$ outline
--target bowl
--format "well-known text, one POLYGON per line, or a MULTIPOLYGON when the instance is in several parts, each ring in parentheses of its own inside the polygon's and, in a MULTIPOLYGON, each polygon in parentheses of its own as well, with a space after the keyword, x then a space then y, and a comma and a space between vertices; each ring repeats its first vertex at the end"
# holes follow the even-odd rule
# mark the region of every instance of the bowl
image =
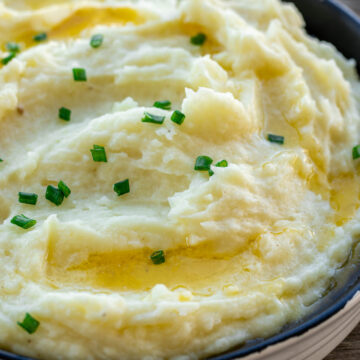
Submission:
MULTIPOLYGON (((244 344, 223 354, 211 357, 207 360, 228 360, 232 359, 255 360, 321 360, 335 348, 356 326, 360 321, 360 258, 353 248, 353 260, 345 268, 339 272, 340 284, 321 300, 312 313, 295 323, 286 325, 282 331, 276 335, 266 339, 255 339, 244 344)), ((360 43, 360 19, 346 7, 333 0, 285 0, 295 4, 303 15, 306 23, 306 28, 308 33, 320 39, 332 43, 344 56, 357 60, 357 69, 360 74, 360 46, 356 45, 360 43)), ((9 360, 35 360, 30 358, 0 350, 0 359, 9 360)))

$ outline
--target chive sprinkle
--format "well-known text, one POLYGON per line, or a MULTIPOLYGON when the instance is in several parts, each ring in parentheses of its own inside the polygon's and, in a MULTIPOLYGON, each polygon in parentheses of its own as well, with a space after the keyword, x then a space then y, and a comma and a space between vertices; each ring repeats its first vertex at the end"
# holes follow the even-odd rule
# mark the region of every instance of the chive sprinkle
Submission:
POLYGON ((272 134, 268 134, 267 139, 271 142, 280 144, 284 144, 284 140, 285 140, 284 136, 276 135, 272 134))
POLYGON ((97 145, 93 145, 93 149, 90 149, 93 159, 96 162, 107 162, 107 158, 105 149, 103 146, 97 145))
POLYGON ((352 156, 354 160, 360 158, 360 145, 356 145, 358 146, 353 147, 352 152, 352 156))
POLYGON ((17 324, 30 334, 31 334, 35 333, 38 328, 40 324, 40 322, 38 321, 28 313, 26 313, 26 314, 23 321, 21 322, 17 322, 17 324))
POLYGON ((163 124, 164 120, 165 120, 165 116, 160 116, 148 113, 149 112, 144 112, 144 118, 142 118, 142 122, 158 124, 163 124))
POLYGON ((38 197, 38 195, 34 193, 19 192, 18 195, 19 202, 22 203, 32 205, 36 205, 38 197))
MULTIPOLYGON (((228 165, 228 164, 227 160, 222 160, 218 162, 214 165, 217 167, 227 167, 228 165)), ((214 171, 210 168, 208 171, 210 176, 213 176, 214 175, 214 171)))
POLYGON ((71 117, 71 110, 67 108, 63 107, 62 106, 59 110, 58 115, 59 118, 66 121, 70 121, 71 117))
POLYGON ((199 33, 196 35, 191 37, 190 42, 194 45, 200 46, 203 45, 206 40, 207 37, 206 36, 204 33, 199 33))
POLYGON ((58 188, 59 188, 66 198, 71 194, 71 190, 70 189, 61 179, 58 184, 58 188))
POLYGON ((28 229, 32 227, 36 224, 36 220, 32 219, 29 218, 22 214, 21 215, 17 215, 12 218, 10 222, 15 225, 16 225, 24 229, 28 229))
POLYGON ((97 48, 101 46, 103 41, 103 35, 101 34, 94 34, 91 38, 90 42, 90 46, 94 48, 97 48))
POLYGON ((227 160, 222 160, 218 162, 214 165, 217 167, 228 167, 228 163, 227 160))
POLYGON ((179 110, 175 110, 172 115, 171 118, 171 120, 179 125, 180 125, 184 122, 185 118, 185 115, 181 112, 179 110))
POLYGON ((1 60, 1 61, 3 65, 7 65, 16 55, 16 53, 15 52, 11 52, 10 54, 1 60))
POLYGON ((74 68, 72 69, 73 75, 73 79, 76 81, 87 81, 86 70, 83 68, 74 68))
POLYGON ((57 206, 61 205, 64 199, 64 194, 60 189, 53 186, 54 185, 49 185, 46 190, 45 198, 56 205, 57 206))
POLYGON ((13 42, 9 42, 6 44, 6 48, 9 52, 16 53, 20 51, 20 47, 17 43, 13 42))
POLYGON ((128 179, 115 183, 113 188, 116 193, 120 196, 130 192, 130 190, 129 179, 128 179))
POLYGON ((166 110, 170 110, 171 108, 171 102, 168 100, 164 100, 162 101, 158 101, 154 102, 153 106, 157 108, 160 108, 166 110))
POLYGON ((33 35, 33 40, 37 42, 39 42, 43 41, 47 39, 47 34, 44 32, 40 33, 39 33, 34 36, 33 35))
POLYGON ((0 162, 3 162, 4 160, 0 158, 0 162))
POLYGON ((153 264, 157 265, 161 264, 165 262, 165 255, 163 250, 159 250, 154 252, 153 252, 150 257, 151 261, 152 259, 153 264))
POLYGON ((210 165, 211 165, 213 161, 210 157, 206 156, 198 156, 196 160, 194 169, 198 171, 209 171, 210 169, 210 165))

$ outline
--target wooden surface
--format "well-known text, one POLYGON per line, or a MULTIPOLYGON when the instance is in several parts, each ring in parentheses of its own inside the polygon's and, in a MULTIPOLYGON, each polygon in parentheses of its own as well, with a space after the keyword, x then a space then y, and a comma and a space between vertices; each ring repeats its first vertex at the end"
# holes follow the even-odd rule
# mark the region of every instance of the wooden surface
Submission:
MULTIPOLYGON (((329 355, 324 360, 360 360, 360 323, 355 330, 329 355)), ((337 0, 343 3, 354 10, 360 17, 360 0, 337 0)))
POLYGON ((356 12, 360 15, 360 0, 337 0, 342 3, 343 3, 354 10, 356 12))

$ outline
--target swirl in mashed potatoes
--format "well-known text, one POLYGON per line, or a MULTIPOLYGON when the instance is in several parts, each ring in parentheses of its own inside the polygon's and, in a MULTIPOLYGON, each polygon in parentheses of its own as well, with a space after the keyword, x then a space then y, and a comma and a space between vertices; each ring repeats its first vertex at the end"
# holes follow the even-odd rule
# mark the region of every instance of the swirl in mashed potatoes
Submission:
POLYGON ((303 21, 295 7, 275 0, 89 1, 38 1, 2 0, 0 4, 0 38, 4 60, 0 72, 0 213, 0 348, 43 359, 194 359, 218 353, 252 338, 271 336, 288 323, 303 317, 328 290, 338 268, 345 262, 360 231, 358 160, 352 157, 352 148, 360 143, 359 84, 353 61, 346 60, 331 46, 306 36, 303 21), (49 185, 56 189, 61 179, 72 191, 58 207, 44 196, 49 185), (27 313, 39 323, 30 336, 19 324, 27 313), (25 230, 10 221, 21 213, 37 223, 25 230), (18 202, 18 192, 36 193, 39 197, 35 206, 18 202), (199 155, 214 160, 205 172, 194 169, 199 155), (94 161, 91 150, 95 144, 105 149, 107 161, 94 161), (112 186, 128 178, 130 191, 118 196, 112 186), (85 69, 86 81, 74 81, 73 68, 85 69), (186 115, 182 125, 171 120, 175 109, 186 115), (144 113, 165 120, 161 123, 143 122, 144 113), (59 118, 58 113, 61 107, 71 110, 69 121, 59 118), (156 251, 163 251, 162 263, 154 263, 150 257, 156 251), (10 41, 19 45, 21 51, 9 52, 4 46, 10 41), (101 34, 100 46, 92 47, 89 41, 94 34, 101 34), (164 109, 152 106, 156 101, 171 101, 164 109))

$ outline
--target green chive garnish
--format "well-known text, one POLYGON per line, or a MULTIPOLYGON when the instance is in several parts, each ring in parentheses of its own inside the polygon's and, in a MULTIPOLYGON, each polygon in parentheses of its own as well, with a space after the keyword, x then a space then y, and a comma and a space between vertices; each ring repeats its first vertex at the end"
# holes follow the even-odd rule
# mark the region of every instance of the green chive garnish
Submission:
POLYGON ((160 108, 166 110, 170 110, 171 108, 171 102, 168 100, 165 100, 161 101, 157 101, 152 105, 155 107, 160 108))
POLYGON ((17 324, 30 334, 32 334, 36 331, 40 324, 41 323, 34 318, 28 313, 26 313, 26 314, 23 321, 21 322, 17 322, 17 324))
MULTIPOLYGON (((217 167, 226 167, 228 166, 228 162, 226 160, 222 160, 218 162, 214 165, 217 167)), ((214 174, 214 172, 210 167, 208 171, 210 176, 213 176, 214 174)))
POLYGON ((103 146, 95 145, 93 145, 93 149, 90 149, 93 159, 96 162, 107 162, 107 158, 106 154, 105 149, 103 146))
POLYGON ((73 75, 73 79, 76 81, 87 81, 86 70, 83 68, 74 68, 72 69, 73 75))
POLYGON ((103 35, 101 34, 96 34, 92 36, 90 42, 91 47, 96 48, 100 47, 102 45, 103 39, 103 35))
POLYGON ((58 114, 59 118, 66 121, 70 121, 71 117, 71 110, 67 108, 63 107, 62 106, 59 110, 58 114))
POLYGON ((353 147, 352 152, 352 156, 354 160, 360 158, 360 145, 356 145, 358 146, 353 147))
POLYGON ((28 229, 32 227, 36 224, 36 220, 32 219, 29 218, 22 214, 21 215, 17 215, 12 218, 10 222, 15 225, 16 225, 24 229, 28 229))
POLYGON ((116 193, 120 196, 130 192, 129 179, 128 179, 115 183, 113 188, 116 193))
POLYGON ((9 42, 6 44, 6 48, 9 52, 16 53, 20 51, 20 47, 17 43, 13 42, 9 42))
POLYGON ((58 188, 59 188, 66 198, 71 194, 71 190, 70 189, 61 179, 58 184, 58 188))
POLYGON ((165 120, 165 116, 160 116, 148 113, 149 112, 144 112, 144 118, 142 118, 142 122, 158 124, 163 124, 164 120, 165 120))
POLYGON ((218 162, 214 165, 217 167, 227 167, 228 165, 228 164, 227 160, 222 160, 218 162))
POLYGON ((21 203, 33 205, 36 205, 38 197, 38 195, 34 193, 19 192, 18 195, 19 202, 21 203))
POLYGON ((179 125, 180 125, 184 122, 185 116, 183 113, 178 110, 175 110, 172 115, 171 118, 171 120, 179 125))
POLYGON ((150 257, 151 261, 152 259, 153 264, 157 265, 161 264, 165 262, 165 255, 163 250, 159 250, 154 252, 153 252, 150 257))
POLYGON ((190 42, 194 45, 200 46, 203 45, 206 40, 207 37, 206 36, 204 33, 198 33, 198 34, 192 37, 191 36, 190 42))
POLYGON ((196 160, 195 166, 194 169, 198 171, 209 171, 210 169, 210 165, 211 165, 213 161, 210 157, 206 156, 198 156, 196 160))
POLYGON ((43 32, 44 33, 39 33, 34 36, 33 39, 34 41, 39 42, 43 41, 47 39, 47 34, 43 32))
POLYGON ((64 194, 61 190, 57 188, 52 185, 49 185, 46 190, 45 198, 53 203, 57 206, 61 205, 64 199, 64 194))
POLYGON ((0 158, 0 162, 3 162, 4 160, 0 158))
POLYGON ((276 135, 272 134, 268 134, 267 139, 271 142, 280 144, 284 144, 284 136, 276 135))
POLYGON ((5 65, 9 63, 16 55, 16 54, 17 53, 13 52, 11 53, 7 56, 1 60, 2 64, 5 65))

